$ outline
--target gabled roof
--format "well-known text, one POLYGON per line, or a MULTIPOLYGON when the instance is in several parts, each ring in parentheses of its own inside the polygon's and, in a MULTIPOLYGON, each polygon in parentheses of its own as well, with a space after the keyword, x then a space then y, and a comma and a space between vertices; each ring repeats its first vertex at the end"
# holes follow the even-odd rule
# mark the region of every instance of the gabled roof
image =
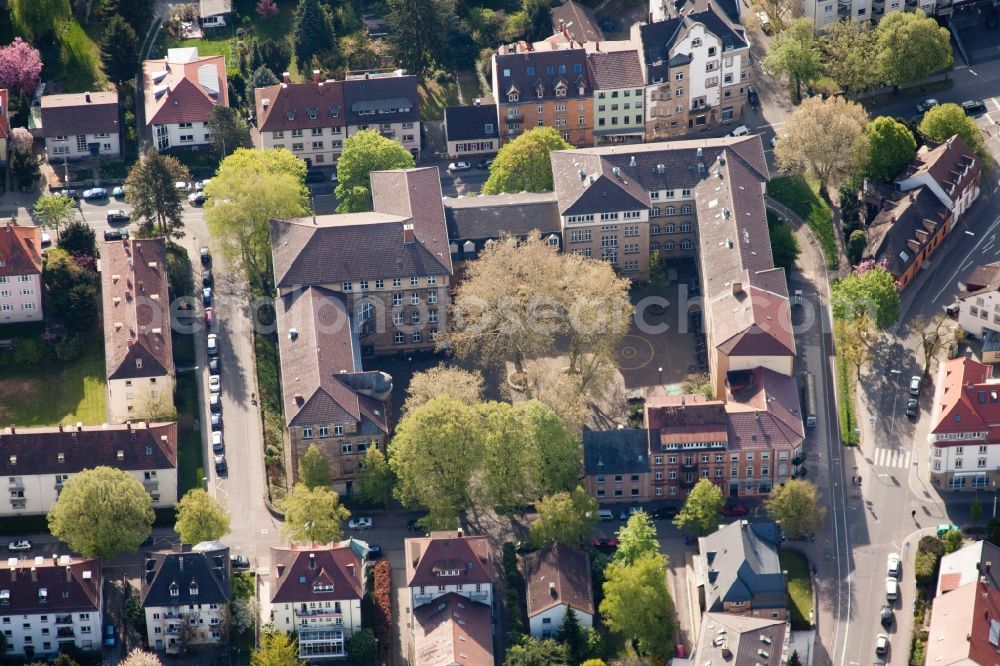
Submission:
POLYGON ((342 82, 343 96, 348 124, 371 124, 385 122, 415 122, 420 120, 420 103, 417 88, 417 77, 397 71, 392 73, 372 74, 349 78, 342 82))
POLYGON ((168 49, 167 58, 143 61, 145 120, 147 125, 180 123, 185 122, 207 122, 210 112, 216 105, 229 106, 225 59, 222 55, 200 57, 196 48, 168 49))
POLYGON ((88 92, 76 94, 46 95, 41 98, 41 115, 43 136, 47 137, 105 133, 113 134, 120 133, 118 97, 117 92, 88 92))
POLYGON ((937 597, 974 581, 984 580, 991 586, 1000 590, 1000 548, 987 540, 980 540, 965 546, 954 552, 942 556, 940 563, 936 594, 937 597))
POLYGON ((708 612, 703 616, 697 645, 691 659, 694 664, 729 664, 733 666, 781 666, 785 661, 784 647, 789 628, 786 621, 715 612, 708 612))
POLYGON ((485 604, 474 602, 454 592, 450 592, 435 599, 433 603, 423 605, 413 610, 414 651, 416 656, 416 663, 422 666, 493 666, 492 629, 491 608, 485 604))
POLYGON ((14 220, 9 220, 0 230, 0 277, 10 277, 22 275, 42 275, 42 260, 40 251, 41 243, 41 228, 36 226, 20 226, 14 220))
POLYGON ((658 440, 659 435, 655 430, 624 428, 605 431, 585 430, 583 436, 584 474, 591 475, 649 473, 649 442, 658 440))
POLYGON ((610 51, 590 52, 587 56, 588 71, 595 90, 600 90, 630 88, 643 88, 644 82, 638 53, 635 49, 626 51, 610 51))
POLYGON ((177 468, 177 423, 139 423, 133 425, 69 426, 34 428, 13 427, 0 430, 0 475, 13 476, 26 476, 56 474, 72 474, 98 466, 106 466, 128 471, 177 468))
POLYGON ((718 349, 729 356, 794 356, 795 344, 788 311, 787 294, 775 294, 753 286, 741 289, 739 293, 725 292, 711 301, 710 305, 713 315, 714 340, 718 349))
POLYGON ((683 65, 690 61, 690 53, 673 51, 686 33, 696 24, 702 24, 706 31, 719 39, 723 51, 748 48, 749 44, 743 29, 717 13, 714 2, 705 9, 651 23, 640 24, 639 34, 644 60, 647 66, 647 84, 657 79, 666 81, 669 67, 683 65))
POLYGON ((1000 643, 1000 591, 990 585, 977 582, 970 582, 935 599, 928 636, 926 663, 944 666, 955 664, 976 664, 980 666, 992 666, 996 661, 997 648, 1000 643))
POLYGON ((947 223, 951 217, 950 211, 940 201, 928 187, 919 187, 885 206, 866 229, 868 243, 865 249, 865 256, 886 262, 888 271, 894 276, 900 276, 912 265, 917 257, 932 242, 941 226, 947 223))
POLYGON ((229 548, 208 541, 205 548, 201 548, 202 544, 177 546, 172 550, 163 550, 143 553, 143 577, 141 581, 141 601, 144 608, 198 604, 227 604, 229 600, 230 568, 229 548))
POLYGON ((729 444, 731 449, 776 448, 795 448, 803 442, 804 434, 797 382, 795 378, 763 367, 757 367, 750 371, 729 372, 727 379, 731 393, 726 404, 729 444))
POLYGON ((604 36, 592 9, 573 0, 566 0, 562 5, 556 6, 550 10, 553 32, 558 33, 564 28, 569 37, 579 42, 595 42, 604 40, 604 36))
MULTIPOLYGON (((992 368, 968 357, 963 356, 947 361, 944 367, 940 384, 935 394, 935 413, 939 417, 930 430, 931 435, 974 431, 987 433, 986 443, 1000 442, 1000 380, 992 378, 992 368)), ((963 440, 937 440, 932 446, 940 447, 963 445, 963 440)))
POLYGON ((26 616, 42 613, 101 612, 102 565, 99 558, 84 558, 54 555, 48 557, 20 558, 12 557, 0 563, 0 598, 4 599, 0 614, 5 616, 22 615, 26 616))
POLYGON ((10 133, 9 116, 9 91, 5 88, 0 88, 0 139, 4 139, 8 138, 10 133))
POLYGON ((571 48, 549 51, 532 51, 510 52, 518 50, 515 46, 502 47, 493 59, 499 90, 495 92, 501 102, 506 102, 508 91, 512 86, 520 92, 521 102, 527 103, 547 100, 591 98, 593 89, 586 63, 586 50, 582 48, 571 48), (557 97, 555 91, 558 85, 566 88, 565 95, 557 97), (578 89, 583 86, 583 95, 578 89))
POLYGON ((444 579, 450 584, 492 584, 493 568, 489 543, 485 536, 467 536, 460 532, 431 532, 429 537, 409 538, 405 540, 404 553, 406 560, 407 584, 410 587, 437 585, 444 579), (458 575, 443 577, 438 574, 443 571, 459 571, 458 575))
POLYGON ((708 400, 702 394, 670 395, 657 393, 648 397, 645 407, 644 418, 646 427, 654 429, 659 433, 658 441, 662 444, 684 444, 718 442, 726 443, 728 439, 725 403, 718 400, 708 400))
POLYGON ((594 607, 589 556, 585 552, 557 543, 543 549, 524 556, 524 576, 526 588, 526 600, 527 614, 530 618, 555 606, 567 605, 579 613, 594 614, 594 607))
POLYGON ((706 611, 722 611, 726 602, 751 602, 753 609, 784 608, 786 604, 785 582, 778 556, 779 529, 774 522, 753 522, 736 520, 705 537, 699 537, 699 550, 701 559, 706 611))
POLYGON ((460 243, 465 240, 497 239, 504 233, 521 237, 527 236, 533 229, 545 234, 561 234, 561 225, 555 194, 551 192, 514 194, 482 195, 474 197, 444 198, 444 207, 448 234, 451 242, 460 243))
POLYGON ((476 104, 464 106, 453 106, 445 108, 445 127, 448 141, 488 140, 498 138, 498 114, 496 104, 476 104))
POLYGON ((947 197, 955 201, 967 187, 974 182, 980 170, 980 164, 974 153, 957 134, 939 144, 931 142, 921 147, 914 158, 896 177, 896 183, 900 184, 927 173, 939 185, 947 197))
POLYGON ((347 544, 331 545, 315 547, 271 547, 271 559, 274 570, 271 588, 271 603, 305 603, 332 600, 360 600, 363 595, 363 564, 358 555, 347 544))
POLYGON ((258 88, 254 90, 258 131, 265 132, 334 127, 343 127, 346 123, 343 93, 343 81, 329 80, 302 83, 281 83, 262 88, 258 88))
POLYGON ((164 376, 173 372, 170 309, 168 290, 166 244, 163 238, 131 239, 100 243, 103 316, 105 347, 106 375, 108 379, 123 379, 164 376))
POLYGON ((964 300, 972 296, 983 295, 981 294, 996 291, 1000 291, 1000 262, 993 262, 983 265, 977 266, 969 277, 965 279, 961 286, 967 293, 959 297, 964 300))

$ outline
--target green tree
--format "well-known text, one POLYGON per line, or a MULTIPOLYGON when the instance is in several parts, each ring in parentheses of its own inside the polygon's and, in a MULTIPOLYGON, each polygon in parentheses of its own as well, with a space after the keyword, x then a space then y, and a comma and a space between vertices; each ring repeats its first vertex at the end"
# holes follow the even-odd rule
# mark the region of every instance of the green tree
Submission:
POLYGON ((868 146, 867 173, 874 178, 891 182, 896 175, 916 154, 916 142, 908 127, 889 116, 881 116, 874 119, 867 128, 868 146))
POLYGON ((7 7, 14 24, 20 33, 35 44, 46 43, 55 31, 56 27, 71 16, 69 0, 9 0, 7 7))
POLYGON ((44 254, 43 281, 45 285, 48 305, 52 313, 62 320, 67 327, 74 331, 90 331, 97 319, 97 310, 98 276, 92 268, 93 264, 92 258, 86 256, 76 257, 71 256, 62 248, 53 248, 44 254))
POLYGON ((352 636, 349 640, 347 647, 347 663, 351 666, 367 666, 377 663, 378 646, 374 634, 371 629, 365 628, 352 636))
POLYGON ((251 148, 250 131, 245 119, 241 117, 237 110, 229 107, 215 106, 209 114, 208 125, 211 132, 213 149, 222 160, 239 148, 251 148))
POLYGON ((646 511, 640 510, 630 516, 626 524, 618 530, 618 548, 614 556, 614 561, 631 565, 647 554, 659 552, 656 529, 646 511))
POLYGON ((284 509, 285 516, 284 531, 292 541, 307 542, 314 544, 325 544, 340 540, 342 536, 342 522, 350 517, 350 512, 340 504, 339 495, 331 489, 320 487, 311 489, 298 482, 286 497, 284 509))
POLYGON ((294 54, 300 71, 307 71, 314 55, 328 50, 333 42, 329 17, 318 0, 300 0, 295 13, 292 38, 294 46, 294 54))
POLYGON ((186 250, 181 246, 171 243, 167 247, 167 267, 168 289, 171 302, 178 298, 191 295, 194 289, 192 266, 186 250))
POLYGON ((559 492, 543 497, 537 506, 538 519, 530 525, 530 535, 533 543, 540 546, 552 541, 573 547, 580 547, 588 542, 597 523, 598 502, 594 498, 588 495, 584 488, 578 487, 570 492, 559 492))
POLYGON ((151 498, 138 480, 125 471, 102 466, 80 472, 66 481, 59 497, 48 512, 47 520, 50 533, 68 544, 71 549, 87 557, 98 556, 107 559, 124 552, 134 552, 149 535, 154 518, 151 498))
POLYGON ((798 654, 797 650, 793 650, 793 651, 787 663, 787 666, 802 666, 800 658, 798 654))
POLYGON ((927 16, 919 9, 914 12, 892 12, 879 21, 876 31, 877 37, 874 64, 885 80, 896 86, 910 82, 923 81, 931 74, 951 67, 953 62, 950 34, 947 28, 942 27, 932 18, 927 16))
POLYGON ((120 662, 120 666, 161 666, 162 663, 156 653, 146 652, 138 648, 134 648, 123 661, 120 662))
POLYGON ((580 664, 589 655, 588 630, 582 626, 576 613, 572 607, 567 604, 562 624, 556 635, 556 640, 565 646, 568 663, 572 665, 580 664))
POLYGON ((332 486, 332 476, 329 463, 314 441, 308 448, 305 454, 299 459, 298 468, 298 482, 304 485, 311 490, 318 487, 326 488, 332 486))
POLYGON ((259 55, 261 61, 258 66, 264 66, 273 73, 283 73, 288 70, 288 66, 291 60, 292 55, 292 51, 288 42, 284 39, 277 41, 273 39, 267 39, 257 44, 259 55))
POLYGON ((76 203, 71 197, 60 194, 54 195, 43 195, 36 200, 32 210, 32 214, 37 224, 43 228, 55 231, 58 235, 62 226, 74 220, 77 214, 76 203))
POLYGON ((123 83, 134 80, 138 71, 140 62, 138 39, 134 30, 121 16, 116 14, 111 19, 104 31, 100 45, 102 66, 107 77, 120 89, 123 83))
POLYGON ((775 266, 787 269, 791 269, 794 265, 801 252, 797 237, 790 225, 773 216, 770 212, 767 216, 773 262, 775 266))
POLYGON ((140 225, 140 234, 146 237, 158 235, 179 238, 184 235, 182 218, 183 208, 183 193, 175 187, 177 182, 190 180, 190 174, 187 168, 174 157, 160 154, 155 148, 146 153, 131 167, 126 182, 126 200, 132 206, 134 218, 144 220, 140 225))
POLYGON ((943 536, 943 541, 945 545, 945 553, 947 554, 955 552, 961 548, 963 544, 963 538, 961 532, 957 529, 951 529, 943 536))
POLYGON ((814 29, 812 21, 804 17, 793 20, 786 29, 777 35, 772 41, 762 65, 767 72, 775 76, 787 76, 793 88, 796 100, 802 100, 802 84, 807 85, 821 74, 821 61, 819 48, 816 43, 814 29))
POLYGON ((33 187, 39 176, 40 172, 38 159, 28 150, 23 151, 15 149, 11 153, 9 159, 9 168, 12 176, 18 187, 25 190, 33 187))
POLYGON ((345 213, 369 211, 373 209, 372 197, 370 188, 369 175, 372 171, 412 168, 414 164, 414 158, 400 143, 382 136, 379 132, 372 130, 363 130, 346 139, 341 155, 337 163, 338 181, 335 192, 338 203, 337 213, 345 213))
POLYGON ((205 215, 210 233, 220 244, 225 255, 253 288, 262 289, 272 279, 271 258, 270 223, 271 219, 286 219, 304 216, 308 210, 308 192, 304 183, 306 167, 304 162, 285 149, 256 150, 239 149, 222 161, 216 175, 205 188, 206 196, 205 215))
POLYGON ((518 642, 510 647, 506 655, 504 666, 539 666, 562 665, 567 664, 566 647, 550 639, 537 639, 523 634, 518 642))
POLYGON ((61 231, 58 246, 71 255, 83 255, 97 259, 96 234, 93 228, 79 220, 73 220, 61 231))
POLYGON ((176 508, 177 519, 174 528, 182 543, 195 544, 205 541, 217 541, 230 532, 230 514, 219 501, 211 496, 203 488, 194 488, 186 493, 179 502, 176 508))
POLYGON ((878 69, 872 66, 872 57, 876 50, 877 35, 867 22, 837 21, 825 29, 818 39, 822 56, 823 68, 842 88, 853 93, 859 93, 881 83, 878 69))
POLYGON ((522 428, 513 404, 500 402, 488 402, 477 405, 476 413, 480 423, 480 440, 482 477, 477 485, 483 505, 491 507, 500 515, 512 515, 531 501, 532 493, 532 475, 528 474, 531 464, 531 448, 530 435, 522 428))
POLYGON ((557 130, 551 127, 536 127, 522 134, 512 141, 501 147, 494 162, 490 167, 490 175, 482 189, 483 194, 517 193, 523 191, 536 192, 553 190, 553 179, 550 160, 550 153, 555 150, 563 150, 573 148, 562 137, 557 130))
POLYGON ((866 314, 875 324, 880 331, 886 329, 898 320, 900 309, 900 297, 892 276, 882 265, 874 265, 870 267, 864 266, 865 270, 857 269, 845 278, 834 283, 832 291, 831 302, 834 318, 848 321, 852 321, 866 314))
POLYGON ((278 84, 280 81, 274 72, 264 65, 262 65, 253 71, 248 81, 249 86, 254 89, 266 87, 278 84))
POLYGON ((454 3, 450 0, 386 0, 386 20, 390 29, 390 39, 401 61, 410 72, 421 75, 428 70, 433 62, 439 59, 446 51, 447 43, 440 37, 447 32, 447 24, 454 14, 454 3))
POLYGON ((613 561, 605 571, 606 579, 603 585, 604 598, 599 607, 606 626, 612 631, 635 643, 639 654, 663 663, 672 654, 675 625, 673 605, 666 583, 667 558, 658 553, 647 553, 630 565, 623 562, 613 561))
POLYGON ((708 479, 699 480, 690 492, 683 506, 673 522, 679 529, 703 535, 715 530, 718 526, 719 516, 725 502, 721 488, 708 479))
POLYGON ((401 412, 405 414, 441 395, 446 395, 470 405, 478 403, 483 399, 484 391, 483 378, 480 372, 466 370, 457 366, 440 364, 427 370, 414 373, 406 388, 406 398, 401 412))
POLYGON ((606 666, 605 662, 602 659, 596 658, 594 659, 589 659, 581 663, 580 666, 606 666))
POLYGON ((925 114, 917 129, 921 135, 932 141, 943 142, 957 134, 975 154, 981 158, 987 155, 985 151, 983 137, 981 132, 973 119, 966 116, 963 110, 958 104, 946 103, 934 107, 925 114))
POLYGON ((298 650, 297 641, 270 625, 267 629, 261 632, 260 645, 251 655, 250 666, 297 666, 302 663, 298 658, 298 650))
POLYGON ((478 469, 482 453, 479 444, 478 420, 473 408, 448 396, 441 396, 404 415, 388 448, 390 465, 399 482, 393 490, 405 507, 425 506, 431 511, 426 520, 428 526, 440 529, 454 527, 460 510, 471 505, 469 480, 474 470, 478 469))
POLYGON ((394 481, 393 473, 386 456, 381 450, 371 445, 366 452, 364 460, 358 475, 357 492, 358 497, 364 501, 374 504, 378 503, 387 504, 394 481))
POLYGON ((803 101, 790 117, 783 127, 784 137, 775 146, 775 156, 781 168, 805 171, 818 179, 823 188, 835 183, 862 166, 867 155, 867 137, 864 131, 868 124, 868 114, 861 105, 838 96, 826 99, 816 96, 803 101))
POLYGON ((536 399, 517 403, 515 410, 522 429, 526 432, 529 442, 529 468, 524 471, 532 480, 533 497, 538 498, 546 494, 571 490, 577 486, 581 470, 582 449, 580 439, 570 431, 554 411, 536 399))
POLYGON ((803 479, 790 479, 772 490, 765 504, 770 516, 781 523, 782 530, 792 538, 798 538, 818 532, 825 517, 826 509, 820 503, 815 485, 803 479))
POLYGON ((852 265, 858 264, 862 259, 864 251, 867 246, 867 239, 864 230, 860 229, 856 229, 850 233, 847 245, 847 253, 849 260, 852 265))
POLYGON ((153 0, 103 0, 101 4, 101 13, 106 17, 112 17, 116 14, 120 14, 138 34, 144 34, 153 14, 153 0))

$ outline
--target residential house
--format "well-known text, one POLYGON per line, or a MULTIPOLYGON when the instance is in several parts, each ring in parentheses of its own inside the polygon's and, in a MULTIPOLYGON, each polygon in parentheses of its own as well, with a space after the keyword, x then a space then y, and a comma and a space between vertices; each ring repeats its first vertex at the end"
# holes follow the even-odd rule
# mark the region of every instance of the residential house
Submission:
POLYGON ((9 427, 0 431, 0 469, 7 480, 9 502, 0 503, 0 516, 46 514, 58 498, 65 483, 73 476, 85 470, 103 465, 124 471, 140 482, 150 495, 155 508, 172 508, 178 500, 177 466, 177 423, 140 423, 134 424, 93 426, 73 425, 33 428, 9 427))
POLYGON ((484 536, 467 536, 460 530, 453 532, 433 532, 427 537, 405 539, 406 578, 413 621, 410 626, 412 634, 410 662, 430 666, 450 666, 457 663, 481 666, 493 664, 492 639, 492 584, 494 572, 488 539, 484 536))
POLYGON ((346 644, 354 634, 362 629, 361 600, 364 594, 364 553, 355 550, 357 542, 348 541, 337 545, 302 547, 271 547, 273 574, 271 588, 271 619, 277 630, 297 636, 300 660, 326 659, 346 656, 346 644))
POLYGON ((402 144, 415 158, 419 157, 421 145, 420 116, 420 100, 417 90, 417 76, 405 74, 401 69, 383 72, 369 72, 357 75, 349 75, 342 83, 344 104, 347 122, 347 136, 351 136, 362 130, 374 130, 402 144))
POLYGON ((485 104, 477 98, 472 106, 452 106, 445 109, 444 122, 447 144, 447 153, 449 158, 462 158, 495 154, 499 149, 499 135, 497 109, 496 104, 485 104))
POLYGON ((167 49, 167 58, 143 61, 145 123, 151 133, 154 147, 162 151, 170 148, 200 146, 211 143, 211 132, 208 121, 212 109, 219 105, 229 107, 228 87, 225 59, 223 55, 199 56, 197 47, 167 49))
POLYGON ((119 423, 130 419, 157 418, 173 409, 174 367, 172 352, 170 308, 168 293, 166 242, 163 238, 131 239, 100 243, 104 335, 108 409, 112 421, 119 423))
POLYGON ((699 537, 699 556, 695 559, 696 578, 698 582, 699 600, 703 611, 774 620, 784 620, 786 616, 786 580, 779 561, 778 550, 781 538, 779 526, 773 522, 754 522, 736 520, 705 537, 699 537))
POLYGON ((588 146, 593 144, 593 87, 587 65, 586 49, 579 46, 545 51, 534 50, 532 46, 521 42, 501 47, 492 57, 492 84, 493 96, 497 101, 501 145, 536 126, 554 127, 573 146, 588 146))
POLYGON ((100 559, 53 555, 18 558, 13 556, 0 565, 0 629, 6 637, 6 658, 31 661, 55 657, 60 652, 71 647, 86 651, 100 650, 102 639, 102 571, 100 559))
POLYGON ((541 550, 525 555, 523 559, 523 568, 526 592, 526 606, 531 636, 541 639, 554 637, 561 628, 568 609, 572 608, 582 627, 592 628, 595 609, 593 597, 590 562, 588 553, 556 543, 541 550))
POLYGON ((9 112, 9 91, 5 88, 0 88, 0 166, 6 165, 8 157, 8 144, 10 135, 9 112))
POLYGON ((231 20, 233 12, 232 0, 199 0, 199 17, 202 28, 214 28, 225 27, 227 19, 231 20))
POLYGON ((939 365, 928 439, 930 444, 931 481, 938 487, 952 491, 971 490, 976 491, 996 487, 1000 476, 1000 379, 993 377, 992 367, 963 356, 939 365))
POLYGON ((639 54, 635 49, 614 51, 595 51, 587 54, 587 67, 594 90, 594 129, 595 145, 626 143, 642 143, 645 134, 644 81, 639 54))
POLYGON ((967 545, 954 552, 943 555, 940 560, 935 598, 939 598, 943 595, 985 577, 991 586, 1000 588, 999 567, 997 572, 992 571, 992 562, 996 561, 1000 562, 1000 548, 988 541, 980 540, 967 545))
POLYGON ((801 0, 801 15, 809 19, 814 24, 814 29, 818 32, 841 20, 856 22, 870 21, 876 22, 886 15, 894 12, 922 10, 928 16, 947 17, 952 14, 954 0, 801 0))
POLYGON ((947 666, 991 666, 1000 647, 1000 584, 997 571, 993 571, 993 563, 1000 554, 1000 549, 990 542, 978 541, 942 558, 927 643, 927 662, 947 666))
POLYGON ((743 118, 751 82, 750 50, 744 29, 732 21, 712 2, 705 10, 674 16, 655 23, 637 23, 632 28, 632 41, 642 46, 642 72, 646 86, 646 141, 655 141, 738 122, 743 118))
POLYGON ((561 4, 551 8, 550 15, 554 34, 566 32, 570 38, 580 43, 589 42, 600 42, 605 40, 604 36, 593 10, 589 7, 574 0, 567 0, 561 4))
POLYGON ((13 220, 9 220, 0 230, 0 323, 16 323, 41 320, 43 315, 42 304, 42 287, 41 228, 36 226, 20 226, 13 220))
POLYGON ((921 146, 913 160, 896 176, 895 183, 898 189, 903 192, 908 192, 922 186, 930 189, 943 205, 949 209, 956 223, 980 195, 981 164, 973 152, 957 134, 941 143, 929 143, 921 146))
POLYGON ((143 577, 141 581, 140 600, 145 615, 148 645, 158 651, 165 650, 167 654, 176 654, 194 646, 228 645, 230 572, 229 548, 217 542, 203 542, 195 545, 177 544, 170 549, 142 553, 143 577))
POLYGON ((694 13, 705 10, 710 6, 716 6, 723 11, 730 22, 737 24, 741 23, 742 6, 738 0, 686 0, 679 2, 675 0, 649 0, 649 11, 650 23, 662 21, 687 13, 694 13))
POLYGON ((989 364, 1000 363, 1000 262, 993 262, 988 264, 976 267, 972 274, 961 284, 962 290, 957 301, 959 305, 958 324, 966 333, 981 340, 981 357, 983 362, 989 364))
POLYGON ((738 616, 726 613, 708 612, 701 617, 701 628, 691 661, 695 664, 719 663, 756 664, 763 666, 781 666, 787 662, 791 632, 788 624, 785 620, 738 616))
POLYGON ((41 97, 40 115, 42 136, 44 137, 46 154, 50 163, 57 159, 76 159, 86 157, 120 157, 120 112, 117 92, 87 92, 76 94, 45 95, 41 97))

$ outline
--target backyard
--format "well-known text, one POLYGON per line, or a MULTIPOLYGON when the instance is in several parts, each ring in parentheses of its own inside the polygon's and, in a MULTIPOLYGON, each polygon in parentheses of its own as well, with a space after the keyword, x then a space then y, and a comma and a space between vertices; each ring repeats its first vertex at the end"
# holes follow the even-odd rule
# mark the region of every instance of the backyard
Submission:
POLYGON ((789 600, 789 609, 791 626, 793 630, 805 630, 810 628, 810 618, 812 610, 812 589, 808 561, 802 554, 792 551, 785 550, 780 553, 779 558, 782 570, 787 572, 787 588, 789 600))
POLYGON ((479 85, 474 75, 459 76, 458 81, 452 80, 440 82, 435 79, 429 78, 418 84, 418 93, 420 97, 421 111, 421 120, 442 120, 445 107, 459 105, 459 100, 458 92, 461 85, 464 105, 470 105, 476 97, 480 96, 479 85))
POLYGON ((789 208, 804 220, 817 237, 829 268, 836 268, 839 264, 839 260, 830 206, 820 195, 818 181, 798 175, 772 179, 767 186, 767 194, 789 208))

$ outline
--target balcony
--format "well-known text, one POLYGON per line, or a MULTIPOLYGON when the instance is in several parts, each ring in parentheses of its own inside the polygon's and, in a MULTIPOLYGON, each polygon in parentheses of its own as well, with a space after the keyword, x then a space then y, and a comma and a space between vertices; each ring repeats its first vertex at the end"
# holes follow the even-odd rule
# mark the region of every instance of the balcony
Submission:
POLYGON ((56 615, 55 618, 55 625, 68 624, 73 624, 73 619, 72 615, 56 615))
POLYGON ((61 626, 57 628, 57 634, 56 634, 58 638, 73 638, 75 635, 73 626, 61 626))
POLYGON ((331 608, 315 608, 313 609, 296 609, 294 614, 298 617, 327 617, 335 620, 342 621, 342 613, 331 608))
POLYGON ((697 470, 697 465, 694 463, 685 463, 681 465, 681 471, 688 472, 692 472, 697 470))
POLYGON ((515 111, 508 110, 505 116, 507 123, 515 122, 513 123, 523 122, 524 118, 523 112, 519 110, 515 111))
POLYGON ((11 480, 8 485, 8 489, 13 492, 23 491, 25 486, 22 480, 18 479, 19 480, 11 480))
POLYGON ((163 618, 168 620, 175 619, 181 619, 182 617, 181 613, 177 610, 167 611, 163 616, 163 618))
MULTIPOLYGON (((414 595, 414 606, 419 606, 430 602, 439 596, 442 596, 446 592, 442 592, 438 594, 427 593, 425 594, 418 594, 414 595)), ((489 595, 485 592, 470 592, 462 591, 456 593, 473 601, 486 603, 489 595)))
POLYGON ((180 625, 169 625, 164 632, 170 635, 179 635, 182 629, 180 625))
POLYGON ((393 130, 381 130, 380 133, 383 137, 391 139, 394 139, 397 133, 393 130))
POLYGON ((158 491, 159 487, 159 481, 152 479, 146 479, 142 481, 144 489, 148 492, 153 492, 158 491))

